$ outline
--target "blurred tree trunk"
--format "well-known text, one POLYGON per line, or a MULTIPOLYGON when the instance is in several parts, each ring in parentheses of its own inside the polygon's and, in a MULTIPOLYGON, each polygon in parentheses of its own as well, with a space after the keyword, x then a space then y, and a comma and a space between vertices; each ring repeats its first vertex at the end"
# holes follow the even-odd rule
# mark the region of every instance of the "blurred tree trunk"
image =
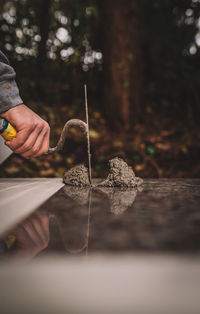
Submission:
POLYGON ((134 126, 135 123, 140 122, 142 115, 142 76, 140 38, 139 21, 139 6, 140 0, 118 0, 114 1, 110 0, 99 0, 100 16, 100 22, 104 63, 104 79, 103 83, 104 87, 104 99, 103 99, 105 111, 111 127, 115 129, 123 129, 127 130, 134 126))
POLYGON ((51 19, 51 10, 52 0, 39 0, 37 8, 39 32, 41 39, 38 45, 38 53, 37 64, 39 72, 39 76, 37 79, 36 83, 37 95, 39 99, 43 99, 45 101, 47 97, 46 86, 45 87, 46 82, 46 78, 47 53, 47 43, 50 25, 51 19))
POLYGON ((41 74, 43 74, 45 67, 46 60, 47 56, 47 50, 46 45, 48 37, 50 24, 51 10, 51 8, 52 0, 41 0, 40 3, 40 8, 39 25, 41 40, 39 43, 38 48, 38 60, 39 68, 41 72, 41 74))

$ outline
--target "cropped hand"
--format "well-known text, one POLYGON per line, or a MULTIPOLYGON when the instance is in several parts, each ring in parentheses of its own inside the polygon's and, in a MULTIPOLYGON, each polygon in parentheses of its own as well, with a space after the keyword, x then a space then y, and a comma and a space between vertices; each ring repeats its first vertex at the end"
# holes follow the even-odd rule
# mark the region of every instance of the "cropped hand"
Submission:
POLYGON ((25 258, 30 259, 36 255, 47 247, 49 242, 49 220, 47 216, 43 214, 37 212, 20 224, 15 228, 10 233, 16 237, 16 242, 14 246, 9 249, 8 254, 7 252, 8 257, 21 257, 25 258))
POLYGON ((35 157, 40 155, 48 151, 49 145, 50 128, 47 122, 41 118, 29 108, 23 104, 10 109, 1 115, 4 118, 10 122, 15 128, 17 132, 17 136, 12 140, 5 143, 10 149, 26 158, 35 157))

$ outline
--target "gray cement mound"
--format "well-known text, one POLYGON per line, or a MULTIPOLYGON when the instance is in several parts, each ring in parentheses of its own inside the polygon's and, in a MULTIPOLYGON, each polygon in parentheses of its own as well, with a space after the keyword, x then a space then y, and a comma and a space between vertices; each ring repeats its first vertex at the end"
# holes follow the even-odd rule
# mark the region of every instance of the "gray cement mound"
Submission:
POLYGON ((65 194, 73 200, 80 205, 87 205, 88 203, 89 198, 90 188, 89 186, 72 186, 66 185, 64 188, 64 190, 65 194))
MULTIPOLYGON (((121 159, 117 157, 109 161, 109 171, 107 179, 100 183, 96 185, 92 185, 92 187, 98 186, 103 187, 115 187, 132 188, 136 188, 140 186, 143 182, 144 181, 140 178, 136 177, 134 173, 132 168, 122 159, 121 159)), ((67 185, 80 186, 89 186, 90 184, 89 180, 88 169, 85 165, 81 164, 79 165, 74 167, 68 171, 64 174, 63 182, 67 185)))
POLYGON ((140 186, 143 182, 144 181, 140 178, 136 177, 133 171, 133 169, 122 159, 117 157, 109 161, 109 173, 107 179, 99 184, 98 185, 98 186, 111 187, 128 187, 126 188, 136 187, 140 186))
POLYGON ((66 185, 79 186, 88 186, 90 185, 88 173, 88 169, 82 164, 81 164, 72 168, 64 174, 63 181, 66 185))

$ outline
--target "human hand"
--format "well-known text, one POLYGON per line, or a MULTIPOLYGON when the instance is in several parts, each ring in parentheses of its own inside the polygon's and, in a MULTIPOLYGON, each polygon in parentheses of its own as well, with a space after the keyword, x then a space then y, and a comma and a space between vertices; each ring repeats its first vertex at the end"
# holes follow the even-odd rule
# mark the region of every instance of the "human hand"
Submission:
POLYGON ((16 128, 17 132, 17 136, 12 140, 5 143, 10 149, 26 158, 35 157, 40 155, 48 151, 49 145, 50 128, 47 122, 41 118, 29 108, 23 104, 11 109, 0 115, 7 120, 16 128))
POLYGON ((36 212, 22 223, 18 225, 15 229, 10 232, 16 239, 14 246, 10 248, 7 254, 8 257, 21 257, 30 259, 46 248, 48 246, 49 238, 49 220, 47 216, 43 214, 36 212))

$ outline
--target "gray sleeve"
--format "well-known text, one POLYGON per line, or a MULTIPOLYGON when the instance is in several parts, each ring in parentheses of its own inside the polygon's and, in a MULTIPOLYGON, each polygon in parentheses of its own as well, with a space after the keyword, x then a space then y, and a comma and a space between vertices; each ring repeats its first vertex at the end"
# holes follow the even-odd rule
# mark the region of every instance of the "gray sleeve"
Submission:
POLYGON ((0 51, 0 114, 18 105, 23 103, 23 102, 19 94, 19 91, 17 85, 15 81, 16 74, 14 70, 9 64, 9 62, 5 55, 0 51))

